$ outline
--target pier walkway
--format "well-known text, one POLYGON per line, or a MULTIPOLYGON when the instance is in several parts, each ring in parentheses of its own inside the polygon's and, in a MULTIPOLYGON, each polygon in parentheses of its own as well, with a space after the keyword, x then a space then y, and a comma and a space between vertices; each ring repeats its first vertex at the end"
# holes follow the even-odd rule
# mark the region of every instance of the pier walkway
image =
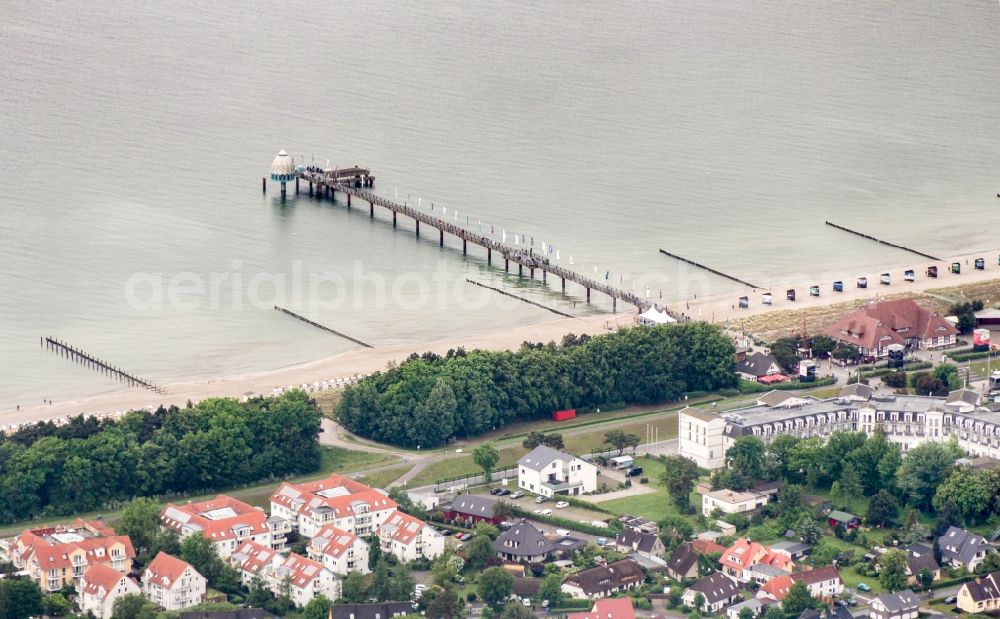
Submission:
POLYGON ((577 272, 552 263, 549 259, 530 250, 512 247, 485 235, 476 233, 437 217, 382 197, 362 187, 371 185, 367 178, 361 179, 353 175, 354 183, 342 181, 343 175, 334 176, 319 172, 303 172, 299 171, 296 180, 301 179, 309 183, 309 194, 313 195, 313 185, 318 196, 331 195, 335 192, 341 192, 347 195, 350 209, 352 197, 369 203, 369 216, 374 218, 374 207, 379 206, 392 212, 392 226, 396 226, 398 216, 402 215, 415 221, 417 237, 421 236, 421 224, 438 230, 439 245, 443 246, 446 233, 462 240, 463 254, 467 254, 469 243, 485 248, 487 253, 487 263, 492 265, 494 251, 503 258, 505 271, 509 272, 511 263, 517 264, 519 276, 526 268, 533 279, 535 270, 541 271, 543 281, 547 281, 547 274, 560 278, 563 292, 568 281, 578 284, 586 290, 586 300, 590 302, 592 289, 612 298, 613 311, 617 311, 618 300, 633 305, 641 311, 648 309, 652 304, 638 295, 592 279, 577 272))

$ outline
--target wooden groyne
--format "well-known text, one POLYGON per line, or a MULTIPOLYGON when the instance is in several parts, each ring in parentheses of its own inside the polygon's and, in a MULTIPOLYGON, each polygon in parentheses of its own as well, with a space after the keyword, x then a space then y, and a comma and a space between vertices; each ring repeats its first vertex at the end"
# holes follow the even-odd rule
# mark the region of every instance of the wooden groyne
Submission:
POLYGON ((282 307, 275 305, 274 309, 284 313, 310 325, 323 330, 367 348, 374 348, 371 345, 362 341, 311 320, 282 307))
POLYGON ((517 295, 515 295, 507 291, 478 282, 467 278, 466 282, 501 294, 540 308, 561 316, 569 318, 576 318, 576 317, 539 303, 517 295))
POLYGON ((296 177, 309 183, 310 195, 333 197, 337 191, 347 195, 347 208, 352 208, 352 197, 368 202, 369 217, 374 218, 375 205, 388 209, 392 214, 392 225, 396 227, 398 215, 402 215, 414 219, 417 237, 421 232, 421 224, 437 229, 439 233, 439 245, 443 246, 446 233, 461 239, 463 254, 468 254, 468 243, 481 246, 486 249, 488 264, 492 265, 494 251, 504 259, 504 270, 509 272, 511 263, 517 264, 519 276, 527 269, 533 278, 535 270, 541 271, 543 282, 547 282, 547 274, 560 278, 563 292, 567 281, 578 284, 585 289, 587 302, 591 299, 591 290, 600 292, 612 298, 613 311, 617 311, 617 301, 624 301, 643 311, 649 308, 652 304, 637 294, 608 285, 553 263, 545 255, 536 253, 532 250, 513 247, 485 235, 473 232, 443 219, 382 197, 364 188, 365 182, 343 182, 323 172, 299 172, 296 177))
POLYGON ((161 394, 166 391, 161 387, 114 366, 66 343, 50 337, 41 337, 41 346, 57 352, 70 359, 90 368, 112 376, 127 383, 131 386, 139 386, 161 394))
POLYGON ((906 251, 925 258, 936 261, 940 261, 941 259, 905 246, 886 241, 870 235, 833 223, 829 221, 825 221, 826 225, 876 242, 884 245, 906 251))
POLYGON ((758 286, 717 270, 694 261, 669 252, 661 248, 659 251, 663 254, 675 259, 692 265, 716 275, 730 280, 751 288, 763 288, 758 286))

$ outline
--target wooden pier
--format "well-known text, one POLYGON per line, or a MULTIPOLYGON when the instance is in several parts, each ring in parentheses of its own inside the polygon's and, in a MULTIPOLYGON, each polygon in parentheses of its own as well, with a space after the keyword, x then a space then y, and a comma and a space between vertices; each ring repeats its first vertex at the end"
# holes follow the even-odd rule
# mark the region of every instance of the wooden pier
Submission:
MULTIPOLYGON (((421 224, 437 230, 439 246, 444 246, 445 233, 461 239, 463 254, 468 254, 468 244, 478 245, 486 250, 487 263, 492 265, 495 253, 504 260, 504 270, 509 272, 511 263, 517 265, 520 276, 527 268, 532 279, 536 270, 541 272, 543 281, 547 282, 547 274, 559 278, 564 292, 567 280, 585 288, 587 301, 591 301, 591 291, 597 291, 612 298, 613 311, 617 311, 618 300, 630 304, 643 311, 653 305, 638 295, 600 282, 553 263, 543 255, 534 254, 533 250, 516 248, 497 241, 488 236, 476 233, 437 217, 382 197, 364 188, 371 187, 370 176, 355 174, 348 183, 331 174, 306 171, 298 173, 296 181, 301 179, 309 183, 310 196, 315 188, 316 197, 334 196, 335 192, 346 193, 348 209, 352 208, 352 197, 368 203, 369 217, 374 218, 375 205, 392 212, 392 223, 395 228, 399 214, 415 221, 416 233, 420 237, 421 224)), ((359 171, 367 171, 357 167, 359 171)))
POLYGON ((825 220, 826 225, 876 242, 884 245, 906 251, 925 258, 936 261, 941 261, 941 259, 905 246, 900 245, 883 240, 848 228, 825 220))
POLYGON ((110 375, 127 383, 131 386, 139 386, 161 394, 166 392, 161 387, 146 380, 137 377, 90 355, 85 352, 63 342, 50 337, 41 337, 41 345, 85 366, 110 375))
POLYGON ((350 341, 367 348, 373 348, 371 345, 352 337, 306 318, 285 308, 275 305, 274 309, 284 313, 310 325, 328 332, 342 338, 350 341))

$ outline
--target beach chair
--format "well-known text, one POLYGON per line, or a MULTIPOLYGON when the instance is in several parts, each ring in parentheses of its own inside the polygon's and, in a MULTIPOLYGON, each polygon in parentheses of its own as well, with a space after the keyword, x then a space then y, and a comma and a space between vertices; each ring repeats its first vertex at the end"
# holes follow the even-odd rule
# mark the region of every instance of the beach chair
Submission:
POLYGON ((837 281, 833 282, 833 291, 838 292, 843 292, 844 288, 844 286, 843 281, 837 281))
POLYGON ((865 277, 861 277, 857 278, 857 288, 862 289, 866 289, 868 284, 867 278, 865 277))
POLYGON ((974 262, 974 268, 977 270, 985 270, 985 259, 981 257, 980 258, 976 258, 974 262))
POLYGON ((912 270, 906 270, 904 273, 904 281, 910 282, 914 282, 915 280, 915 272, 912 270))
POLYGON ((888 273, 884 273, 880 275, 880 284, 888 286, 891 285, 891 275, 888 273))
POLYGON ((786 292, 786 299, 789 301, 795 301, 796 299, 796 291, 793 289, 788 289, 786 292))
POLYGON ((820 287, 817 285, 815 285, 810 287, 809 292, 810 296, 815 297, 819 297, 820 295, 820 287))
POLYGON ((955 262, 951 264, 951 273, 956 274, 960 274, 961 272, 961 265, 959 262, 955 262))
POLYGON ((932 278, 938 278, 938 266, 929 266, 926 270, 927 277, 932 278))

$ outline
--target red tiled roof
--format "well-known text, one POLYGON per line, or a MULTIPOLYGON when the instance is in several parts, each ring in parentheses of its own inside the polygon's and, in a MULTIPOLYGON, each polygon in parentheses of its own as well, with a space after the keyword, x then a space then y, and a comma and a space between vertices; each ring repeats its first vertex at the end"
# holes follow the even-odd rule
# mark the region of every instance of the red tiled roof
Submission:
POLYGON ((355 505, 366 504, 369 511, 394 509, 398 506, 396 502, 383 493, 344 476, 333 474, 324 479, 300 484, 282 483, 271 497, 271 502, 281 505, 297 513, 311 515, 317 511, 328 509, 334 512, 335 517, 343 517, 355 514, 355 505))
POLYGON ((572 613, 568 615, 568 619, 635 619, 635 614, 631 598, 624 598, 602 599, 596 601, 593 608, 590 612, 578 613, 572 613))
POLYGON ((161 514, 161 519, 165 526, 180 531, 185 527, 194 530, 200 530, 205 537, 214 542, 230 539, 236 537, 235 529, 241 526, 249 527, 251 536, 266 533, 269 529, 264 512, 229 496, 220 494, 214 499, 180 505, 168 503, 161 514))
POLYGON ((161 551, 153 560, 146 569, 143 576, 143 582, 149 582, 170 589, 181 577, 185 571, 191 566, 186 562, 180 559, 167 554, 161 551))
POLYGON ((791 564, 791 560, 786 556, 772 551, 767 547, 744 538, 740 538, 722 554, 720 561, 722 565, 742 570, 747 569, 756 564, 765 564, 784 569, 791 564))
POLYGON ((83 574, 80 582, 82 591, 89 595, 97 595, 103 600, 109 592, 116 588, 121 579, 125 577, 124 574, 104 564, 93 564, 83 574))
POLYGON ((419 535, 425 526, 424 522, 414 517, 399 511, 395 511, 383 524, 379 530, 379 535, 388 537, 405 545, 409 545, 417 535, 419 535))
POLYGON ((136 556, 129 536, 113 536, 114 531, 102 524, 97 527, 90 528, 82 520, 77 520, 71 528, 62 526, 43 529, 27 530, 20 534, 14 543, 14 552, 19 552, 21 560, 25 563, 33 554, 41 570, 70 568, 73 564, 70 555, 81 549, 85 552, 87 563, 111 562, 110 549, 119 543, 124 546, 126 560, 136 556), (103 537, 88 537, 62 543, 51 541, 46 536, 69 534, 76 530, 86 528, 92 534, 101 535, 110 531, 111 536, 103 537))
POLYGON ((330 525, 326 525, 320 529, 312 539, 312 541, 322 545, 320 549, 323 554, 335 557, 339 557, 356 543, 359 538, 354 534, 330 525))
POLYGON ((727 548, 709 540, 701 540, 697 539, 690 542, 693 549, 700 554, 705 554, 724 553, 727 548))
POLYGON ((791 576, 779 576, 772 579, 760 587, 760 590, 770 594, 770 596, 779 601, 785 598, 794 582, 791 576))
POLYGON ((829 336, 867 349, 884 348, 891 344, 904 344, 907 339, 928 339, 958 334, 958 330, 941 316, 921 307, 909 298, 890 301, 883 301, 870 303, 845 316, 824 331, 829 336))
POLYGON ((310 583, 320 576, 320 574, 324 568, 321 563, 291 552, 282 565, 282 567, 290 570, 290 584, 294 587, 301 589, 308 587, 310 583))
POLYGON ((239 564, 241 570, 254 574, 259 574, 263 568, 269 565, 274 561, 277 556, 280 560, 280 555, 272 549, 263 546, 254 542, 247 541, 240 545, 237 549, 231 556, 231 561, 239 564))

